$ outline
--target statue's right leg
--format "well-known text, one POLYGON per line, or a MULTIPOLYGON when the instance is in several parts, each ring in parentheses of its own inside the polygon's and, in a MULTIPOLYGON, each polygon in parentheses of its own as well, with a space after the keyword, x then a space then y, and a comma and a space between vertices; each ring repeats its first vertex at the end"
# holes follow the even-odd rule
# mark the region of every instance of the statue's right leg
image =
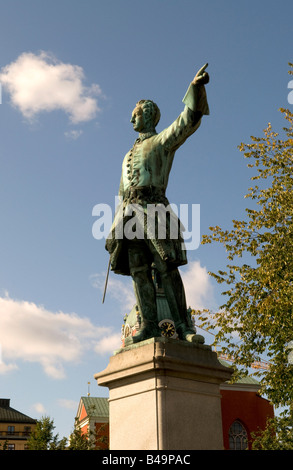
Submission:
POLYGON ((161 259, 157 252, 153 249, 150 243, 150 248, 153 253, 155 265, 160 275, 161 281, 173 320, 175 324, 176 330, 180 339, 190 342, 204 343, 204 336, 198 335, 190 322, 188 323, 186 302, 184 288, 181 277, 177 268, 170 269, 167 263, 161 259))
POLYGON ((161 336, 161 331, 158 325, 155 287, 152 279, 151 266, 152 261, 144 241, 139 242, 129 242, 128 253, 130 271, 132 278, 136 300, 142 319, 142 328, 132 337, 128 337, 126 344, 136 343, 156 336, 161 336))

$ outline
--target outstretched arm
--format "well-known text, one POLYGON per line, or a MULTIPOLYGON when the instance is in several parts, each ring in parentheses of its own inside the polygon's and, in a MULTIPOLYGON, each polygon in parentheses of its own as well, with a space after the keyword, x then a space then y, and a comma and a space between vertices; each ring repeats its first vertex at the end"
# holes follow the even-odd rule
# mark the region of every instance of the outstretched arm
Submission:
POLYGON ((209 75, 204 71, 209 64, 205 64, 196 74, 187 91, 183 99, 183 103, 185 104, 185 109, 175 121, 166 129, 160 133, 160 137, 162 144, 170 147, 168 148, 175 150, 184 143, 187 138, 195 132, 200 125, 202 116, 210 114, 204 84, 208 83, 209 79, 209 75))

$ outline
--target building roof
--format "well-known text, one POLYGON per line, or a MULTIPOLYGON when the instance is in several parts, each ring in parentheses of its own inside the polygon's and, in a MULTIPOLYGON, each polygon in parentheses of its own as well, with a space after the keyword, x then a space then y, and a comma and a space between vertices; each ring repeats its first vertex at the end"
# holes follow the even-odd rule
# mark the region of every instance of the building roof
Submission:
MULTIPOLYGON (((254 385, 259 387, 260 385, 260 384, 255 378, 248 375, 249 376, 241 377, 243 378, 238 378, 235 384, 247 384, 254 385)), ((219 357, 218 359, 221 364, 227 367, 233 367, 224 360, 219 357)))
POLYGON ((258 386, 259 387, 260 387, 260 383, 254 378, 250 376, 245 376, 247 377, 239 378, 236 383, 241 384, 241 383, 243 384, 244 383, 258 386))
MULTIPOLYGON (((232 383, 226 382, 220 384, 220 389, 222 390, 226 389, 227 390, 242 391, 258 393, 260 389, 260 383, 255 378, 248 375, 241 378, 237 378, 237 380, 236 381, 232 383)), ((220 358, 218 358, 219 362, 225 366, 228 367, 233 367, 232 365, 227 363, 227 362, 220 358)))
POLYGON ((18 411, 11 407, 10 406, 10 399, 8 399, 0 398, 0 422, 22 423, 35 424, 36 420, 18 411))
POLYGON ((109 409, 108 398, 98 397, 81 397, 81 401, 83 402, 86 412, 88 416, 92 415, 101 417, 105 417, 105 418, 109 416, 109 409))

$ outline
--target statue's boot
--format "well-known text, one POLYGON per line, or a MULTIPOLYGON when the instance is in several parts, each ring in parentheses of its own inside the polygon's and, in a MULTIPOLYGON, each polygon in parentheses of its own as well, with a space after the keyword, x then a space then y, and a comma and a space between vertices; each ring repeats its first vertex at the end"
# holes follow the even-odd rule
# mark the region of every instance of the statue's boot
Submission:
POLYGON ((155 287, 150 274, 146 269, 141 268, 139 269, 133 269, 131 273, 133 281, 134 290, 138 307, 142 318, 142 327, 134 336, 125 338, 125 345, 136 343, 151 338, 161 336, 161 331, 158 325, 156 299, 155 287))
POLYGON ((183 287, 180 285, 175 287, 172 281, 172 276, 170 276, 168 272, 161 274, 160 275, 166 298, 175 324, 176 331, 180 339, 185 340, 189 342, 199 343, 204 344, 204 338, 202 335, 198 335, 189 323, 185 319, 187 316, 185 311, 185 317, 180 314, 180 310, 186 310, 185 295, 181 291, 183 287), (178 291, 178 287, 180 288, 180 292, 178 291), (184 305, 180 305, 180 299, 182 304, 184 305))
POLYGON ((141 330, 138 331, 135 335, 126 337, 124 342, 125 346, 137 343, 154 337, 161 337, 161 331, 157 324, 151 322, 147 322, 147 324, 143 326, 141 330))

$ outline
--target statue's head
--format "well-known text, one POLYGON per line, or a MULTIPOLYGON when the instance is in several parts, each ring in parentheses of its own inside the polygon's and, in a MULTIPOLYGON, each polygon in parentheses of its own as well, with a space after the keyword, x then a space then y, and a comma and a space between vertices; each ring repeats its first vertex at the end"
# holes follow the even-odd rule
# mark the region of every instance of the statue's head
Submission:
POLYGON ((160 119, 160 111, 157 105, 153 101, 149 100, 140 100, 136 105, 135 109, 133 111, 131 121, 133 124, 134 129, 138 132, 146 132, 153 131, 158 123, 160 119))

